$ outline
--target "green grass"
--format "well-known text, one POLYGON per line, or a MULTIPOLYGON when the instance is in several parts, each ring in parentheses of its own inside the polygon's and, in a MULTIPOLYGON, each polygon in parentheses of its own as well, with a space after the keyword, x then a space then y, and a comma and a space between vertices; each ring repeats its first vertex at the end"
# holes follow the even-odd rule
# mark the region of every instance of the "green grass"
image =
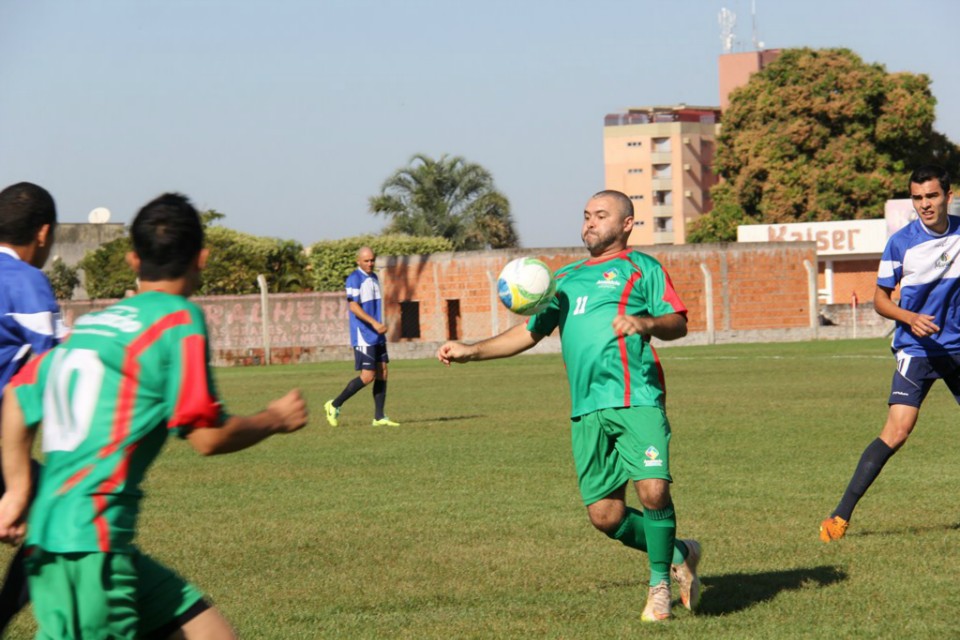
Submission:
MULTIPOLYGON (((817 523, 834 507, 864 447, 880 432, 893 362, 884 340, 662 348, 673 432, 671 458, 680 535, 697 537, 704 545, 702 609, 696 617, 677 606, 674 622, 652 629, 640 624, 647 574, 645 557, 609 540, 591 528, 578 495, 568 443, 568 394, 559 356, 533 356, 446 368, 430 360, 392 362, 388 414, 404 424, 398 429, 369 427, 373 404, 366 390, 346 404, 338 430, 325 425, 321 404, 337 393, 352 373, 349 363, 218 370, 221 392, 233 412, 252 412, 293 385, 304 388, 315 414, 308 429, 227 457, 202 459, 183 442, 171 442, 151 472, 138 542, 142 549, 175 568, 204 589, 246 638, 619 638, 633 636, 672 638, 939 638, 956 636, 959 518, 956 506, 958 445, 957 408, 943 384, 934 388, 910 442, 890 463, 859 507, 846 540, 826 546, 817 540, 817 523)), ((21 614, 8 637, 30 638, 33 620, 21 614)))

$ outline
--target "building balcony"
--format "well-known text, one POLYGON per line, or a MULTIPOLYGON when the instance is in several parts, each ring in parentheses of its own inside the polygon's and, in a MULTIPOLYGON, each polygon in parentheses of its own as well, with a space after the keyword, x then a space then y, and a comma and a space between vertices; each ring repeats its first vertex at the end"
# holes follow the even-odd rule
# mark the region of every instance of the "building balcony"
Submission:
POLYGON ((674 231, 666 231, 656 232, 656 230, 653 234, 653 244, 674 244, 674 231))
POLYGON ((653 190, 658 191, 668 191, 672 190, 673 182, 672 178, 656 178, 651 180, 651 186, 653 190))
POLYGON ((668 151, 663 152, 652 152, 650 155, 650 164, 668 164, 672 162, 672 152, 668 151))
POLYGON ((652 210, 653 217, 662 217, 673 218, 673 204, 666 204, 664 205, 653 205, 652 210))

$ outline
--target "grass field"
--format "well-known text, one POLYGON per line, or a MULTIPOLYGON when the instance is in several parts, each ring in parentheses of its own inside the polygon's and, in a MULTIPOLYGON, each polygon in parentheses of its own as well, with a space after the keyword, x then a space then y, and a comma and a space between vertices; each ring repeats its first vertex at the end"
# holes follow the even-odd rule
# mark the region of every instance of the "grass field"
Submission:
MULTIPOLYGON (((660 351, 668 381, 668 409, 673 427, 671 458, 680 535, 697 537, 704 546, 702 607, 694 617, 677 605, 675 621, 653 628, 639 622, 648 577, 645 558, 592 529, 579 500, 568 443, 568 395, 560 356, 532 356, 445 368, 431 360, 392 362, 387 414, 403 422, 401 429, 371 428, 372 399, 365 391, 345 405, 340 429, 327 427, 321 403, 336 394, 352 373, 349 363, 218 370, 219 386, 232 412, 250 412, 293 385, 304 388, 314 412, 308 429, 229 457, 202 459, 185 443, 172 441, 151 472, 138 542, 142 548, 200 585, 247 639, 350 638, 957 638, 960 517, 957 510, 958 410, 943 384, 934 388, 910 442, 889 464, 858 509, 846 540, 826 546, 817 539, 817 524, 835 505, 864 447, 877 435, 885 414, 892 360, 884 340, 834 342, 665 348, 660 351)), ((32 616, 20 615, 8 638, 32 637, 32 616)))

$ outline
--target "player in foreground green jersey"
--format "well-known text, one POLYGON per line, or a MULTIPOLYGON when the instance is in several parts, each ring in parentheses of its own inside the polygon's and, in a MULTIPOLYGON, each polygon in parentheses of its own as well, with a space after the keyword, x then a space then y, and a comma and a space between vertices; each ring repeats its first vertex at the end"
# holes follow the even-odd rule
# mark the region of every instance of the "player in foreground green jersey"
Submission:
POLYGON ((670 576, 679 583, 682 604, 693 611, 699 601, 700 585, 696 572, 702 550, 695 540, 676 540, 676 520, 670 492, 669 453, 670 428, 665 412, 663 374, 649 337, 670 341, 687 335, 686 310, 658 261, 626 245, 634 223, 632 202, 618 191, 601 191, 589 199, 583 214, 582 238, 592 257, 566 266, 557 272, 557 294, 551 305, 524 324, 518 325, 496 336, 473 344, 447 342, 436 354, 443 364, 508 357, 530 349, 559 326, 562 350, 571 392, 571 439, 581 493, 592 525, 626 546, 647 552, 652 574, 642 621, 655 622, 671 618, 670 576), (625 505, 627 482, 633 481, 643 509, 642 513, 625 505))
POLYGON ((271 435, 296 431, 307 423, 306 405, 297 389, 270 403, 265 411, 246 417, 225 415, 208 367, 209 352, 203 312, 186 297, 195 291, 207 256, 199 214, 186 198, 178 194, 164 194, 141 209, 130 228, 134 250, 127 259, 140 277, 140 294, 78 319, 69 340, 21 369, 4 394, 2 421, 2 465, 7 489, 0 501, 0 540, 16 543, 25 538, 30 554, 27 567, 39 638, 233 638, 231 627, 191 584, 139 551, 133 543, 144 475, 161 449, 170 430, 206 455, 232 452, 254 445, 271 435), (40 422, 45 463, 28 522, 24 523, 30 491, 29 456, 40 422))

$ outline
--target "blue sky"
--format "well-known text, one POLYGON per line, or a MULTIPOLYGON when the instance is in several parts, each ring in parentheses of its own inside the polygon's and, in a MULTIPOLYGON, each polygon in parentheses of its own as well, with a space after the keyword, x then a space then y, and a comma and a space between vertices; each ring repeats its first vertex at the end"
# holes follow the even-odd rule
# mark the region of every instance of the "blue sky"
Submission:
MULTIPOLYGON (((511 203, 523 246, 579 246, 579 219, 586 197, 603 186, 602 125, 604 115, 631 106, 674 104, 719 105, 717 66, 721 43, 718 14, 724 6, 737 14, 737 52, 753 49, 750 0, 487 0, 481 3, 452 0, 5 0, 0 3, 0 186, 27 179, 47 187, 57 200, 62 222, 82 222, 94 207, 109 207, 113 221, 128 222, 143 203, 165 190, 183 191, 199 205, 226 213, 225 225, 251 233, 311 242, 379 231, 386 221, 369 213, 367 202, 388 175, 416 153, 460 155, 489 169, 511 203)), ((928 74, 938 103, 936 128, 960 143, 960 83, 958 79, 960 1, 930 0, 920 5, 904 0, 755 0, 758 36, 767 48, 844 46, 888 70, 928 74)))

